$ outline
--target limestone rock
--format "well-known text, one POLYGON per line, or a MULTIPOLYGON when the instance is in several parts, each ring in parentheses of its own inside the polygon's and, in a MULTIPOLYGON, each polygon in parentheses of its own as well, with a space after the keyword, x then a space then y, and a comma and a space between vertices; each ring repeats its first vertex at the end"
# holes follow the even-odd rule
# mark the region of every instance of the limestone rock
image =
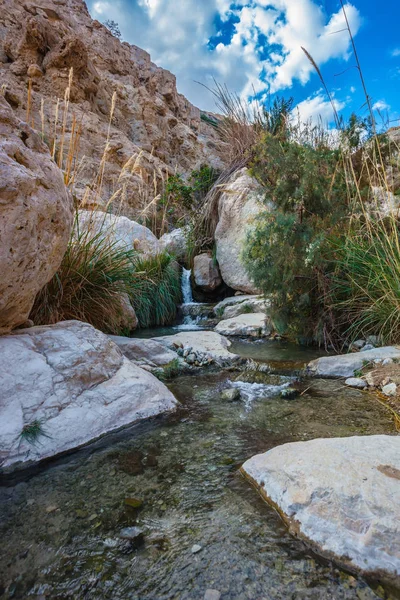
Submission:
POLYGON ((350 387, 361 389, 365 389, 368 385, 366 381, 364 379, 353 377, 349 377, 351 378, 346 379, 345 384, 350 387))
POLYGON ((400 576, 400 436, 374 436, 323 439, 285 444, 250 459, 242 467, 243 474, 256 484, 262 496, 278 508, 293 531, 311 541, 323 555, 337 558, 341 563, 369 574, 386 574, 395 578, 400 576))
POLYGON ((161 248, 169 253, 174 255, 179 263, 185 263, 187 260, 187 233, 184 227, 183 228, 175 229, 169 233, 164 234, 160 239, 159 242, 161 248))
POLYGON ((222 281, 219 270, 212 257, 206 253, 202 253, 194 258, 193 273, 195 284, 204 291, 213 291, 221 285, 222 281))
POLYGON ((115 243, 122 248, 134 249, 145 254, 154 255, 160 251, 159 243, 155 235, 146 227, 126 217, 113 215, 97 210, 92 211, 86 210, 79 210, 78 219, 79 232, 88 231, 90 236, 94 236, 101 232, 109 239, 111 243, 115 243))
POLYGON ((40 290, 53 276, 60 264, 69 240, 72 224, 72 199, 64 184, 62 173, 51 159, 48 149, 32 129, 16 117, 9 105, 0 95, 0 270, 0 334, 4 334, 27 320, 36 295, 40 290))
POLYGON ((157 339, 143 339, 109 335, 114 343, 116 343, 124 355, 130 360, 138 364, 144 363, 151 367, 164 366, 176 358, 176 353, 157 341, 157 339))
POLYGON ((43 0, 37 3, 2 0, 1 7, 0 38, 0 74, 6 97, 13 98, 13 106, 19 117, 25 119, 26 111, 28 77, 32 77, 31 118, 37 126, 41 126, 41 99, 44 99, 44 127, 46 136, 51 139, 54 128, 54 115, 57 98, 63 98, 68 83, 69 71, 73 67, 73 78, 70 92, 71 104, 66 130, 65 145, 68 149, 72 126, 72 112, 77 123, 84 122, 79 145, 79 177, 74 186, 74 193, 79 200, 85 199, 106 206, 112 194, 119 192, 118 198, 123 200, 123 214, 135 219, 161 189, 162 180, 176 172, 185 176, 205 163, 221 168, 224 163, 222 147, 214 128, 202 121, 200 111, 177 91, 175 75, 156 66, 146 51, 116 39, 104 25, 92 19, 83 0, 43 0), (101 190, 90 193, 104 153, 105 159, 101 190), (115 91, 115 109, 109 132, 109 142, 105 152, 112 100, 115 91), (157 190, 154 194, 154 180, 157 184, 157 190))
POLYGON ((37 461, 81 446, 105 434, 143 419, 174 409, 177 403, 174 397, 164 385, 149 373, 130 362, 109 338, 88 324, 75 321, 66 321, 55 325, 19 330, 12 334, 0 337, 0 464, 5 467, 21 462, 37 461), (42 432, 36 443, 29 443, 21 434, 25 428, 39 424, 42 432))
POLYGON ((244 314, 251 313, 262 313, 266 314, 267 307, 265 300, 261 297, 255 296, 257 297, 249 297, 250 299, 244 301, 233 305, 228 306, 224 309, 223 316, 224 319, 230 319, 244 314))
POLYGON ((221 335, 228 336, 238 336, 265 337, 271 334, 271 328, 266 322, 266 317, 265 313, 252 313, 248 314, 242 314, 236 317, 220 321, 214 330, 221 335))
POLYGON ((127 293, 121 293, 120 296, 121 307, 120 330, 125 330, 129 332, 134 331, 138 326, 138 319, 135 311, 132 305, 129 297, 127 293))
POLYGON ((250 176, 249 171, 245 168, 236 172, 224 188, 219 201, 219 218, 215 233, 215 238, 217 250, 217 259, 223 280, 230 288, 251 294, 258 292, 254 284, 250 279, 243 265, 241 257, 248 229, 252 226, 255 218, 266 209, 262 202, 263 196, 263 190, 256 180, 250 176))
POLYGON ((344 377, 348 378, 354 376, 354 371, 360 370, 365 364, 379 359, 383 360, 387 358, 400 359, 400 348, 393 346, 376 348, 362 352, 333 356, 322 357, 310 362, 307 369, 310 375, 325 377, 344 377))
POLYGON ((397 392, 397 387, 396 383, 392 382, 389 383, 382 387, 382 393, 387 396, 396 396, 397 392))
POLYGON ((179 347, 185 347, 190 348, 196 353, 200 353, 208 356, 217 362, 224 363, 232 363, 239 360, 239 356, 229 351, 231 344, 229 340, 213 331, 195 331, 191 332, 181 332, 177 334, 169 336, 164 336, 156 338, 158 342, 171 349, 176 349, 179 347))

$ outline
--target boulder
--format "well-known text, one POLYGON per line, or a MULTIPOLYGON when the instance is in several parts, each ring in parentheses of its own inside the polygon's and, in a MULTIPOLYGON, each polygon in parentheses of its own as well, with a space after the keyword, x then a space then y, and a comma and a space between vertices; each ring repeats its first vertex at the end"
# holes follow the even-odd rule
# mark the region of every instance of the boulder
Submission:
POLYGON ((223 319, 230 319, 248 313, 262 313, 266 314, 266 308, 267 308, 265 300, 261 297, 255 296, 257 297, 250 297, 250 299, 233 305, 227 306, 226 307, 223 312, 223 319))
POLYGON ((160 238, 159 243, 161 248, 171 254, 175 256, 176 260, 181 263, 186 263, 188 256, 187 243, 187 239, 188 231, 184 228, 179 228, 165 234, 160 238))
POLYGON ((138 365, 145 365, 153 368, 158 367, 162 367, 166 365, 176 358, 176 353, 173 351, 167 348, 156 339, 146 339, 132 338, 110 335, 110 339, 116 344, 127 358, 138 365))
POLYGON ((395 578, 400 576, 400 436, 374 436, 323 439, 285 444, 250 459, 242 467, 242 473, 254 483, 263 497, 279 511, 293 532, 309 540, 318 551, 329 558, 335 558, 347 567, 359 570, 368 575, 387 575, 395 578))
POLYGON ((89 231, 89 237, 93 237, 101 232, 106 237, 112 242, 122 248, 134 249, 146 255, 155 255, 161 250, 158 239, 148 228, 126 217, 114 215, 97 210, 79 210, 78 215, 78 222, 75 228, 75 234, 89 231))
POLYGON ((333 356, 328 356, 319 358, 310 362, 307 369, 309 375, 325 377, 342 377, 349 378, 354 376, 354 372, 363 368, 366 364, 374 362, 376 360, 383 360, 388 358, 395 359, 400 359, 400 348, 392 346, 388 346, 355 353, 333 356))
POLYGON ((252 313, 248 314, 242 314, 236 317, 220 321, 214 330, 221 335, 228 336, 240 336, 261 337, 265 337, 271 334, 271 327, 266 322, 266 317, 265 313, 252 313))
POLYGON ((191 332, 181 332, 175 335, 159 337, 155 339, 160 343, 171 349, 176 350, 181 347, 191 348, 193 352, 203 354, 217 362, 222 363, 232 363, 239 360, 239 356, 229 351, 231 344, 229 340, 215 332, 211 331, 195 331, 191 332))
POLYGON ((193 273, 195 284, 204 291, 212 292, 221 285, 222 281, 218 266, 213 259, 207 253, 203 253, 194 258, 193 273))
POLYGON ((215 239, 217 251, 217 259, 223 280, 229 287, 246 293, 253 294, 259 291, 249 277, 242 261, 241 257, 247 233, 257 216, 266 209, 262 201, 264 194, 263 189, 257 181, 249 175, 248 169, 244 168, 234 173, 224 189, 219 200, 219 218, 215 233, 215 239))
POLYGON ((0 338, 0 368, 2 384, 0 390, 0 463, 3 468, 19 463, 35 462, 79 447, 92 441, 107 433, 141 420, 175 409, 177 402, 171 392, 151 374, 130 362, 107 336, 87 324, 75 321, 66 321, 54 325, 24 329, 0 338))
POLYGON ((355 388, 360 389, 364 389, 369 386, 368 385, 366 381, 364 379, 355 377, 351 377, 345 380, 345 385, 355 388))
POLYGON ((121 311, 121 316, 119 325, 121 330, 125 330, 129 332, 134 331, 138 326, 138 319, 135 311, 132 305, 129 297, 127 293, 120 293, 121 311))
POLYGON ((65 253, 70 236, 73 214, 72 197, 65 187, 62 172, 51 159, 48 149, 37 134, 25 123, 18 119, 8 104, 0 95, 0 273, 0 334, 6 333, 25 322, 28 318, 37 293, 52 277, 57 270, 65 253))

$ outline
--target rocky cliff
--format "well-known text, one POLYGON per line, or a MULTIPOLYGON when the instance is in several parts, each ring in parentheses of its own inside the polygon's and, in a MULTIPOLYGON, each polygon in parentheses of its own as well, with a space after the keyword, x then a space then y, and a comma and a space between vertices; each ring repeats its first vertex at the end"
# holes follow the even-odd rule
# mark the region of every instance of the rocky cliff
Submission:
POLYGON ((132 217, 159 189, 154 184, 172 173, 186 174, 203 163, 221 166, 221 150, 213 128, 201 120, 199 110, 177 92, 175 76, 151 62, 149 54, 142 49, 116 39, 106 27, 91 17, 83 0, 0 0, 0 71, 3 94, 16 113, 39 131, 59 162, 62 153, 64 169, 70 159, 71 188, 76 198, 90 200, 91 195, 105 203, 113 196, 125 202, 123 212, 132 217), (69 97, 64 94, 73 68, 69 97))

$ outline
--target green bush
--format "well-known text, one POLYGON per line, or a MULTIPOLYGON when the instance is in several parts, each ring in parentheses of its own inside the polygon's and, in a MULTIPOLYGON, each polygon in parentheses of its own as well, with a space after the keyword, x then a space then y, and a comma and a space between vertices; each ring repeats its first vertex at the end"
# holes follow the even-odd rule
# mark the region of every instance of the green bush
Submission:
POLYGON ((172 324, 176 317, 176 307, 181 301, 181 287, 179 266, 169 254, 164 252, 154 256, 147 257, 142 255, 137 256, 133 259, 134 271, 130 286, 129 295, 139 321, 139 327, 147 327, 172 324))

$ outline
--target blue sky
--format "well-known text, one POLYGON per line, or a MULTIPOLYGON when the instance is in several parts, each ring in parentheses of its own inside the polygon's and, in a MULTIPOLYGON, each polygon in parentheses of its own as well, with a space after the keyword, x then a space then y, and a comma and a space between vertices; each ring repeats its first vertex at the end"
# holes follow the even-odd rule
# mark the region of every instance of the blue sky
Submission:
MULTIPOLYGON (((311 53, 318 64, 335 99, 339 111, 346 119, 352 111, 366 116, 365 102, 347 31, 340 31, 345 26, 339 0, 237 0, 233 3, 229 0, 88 0, 88 7, 93 17, 101 21, 112 19, 118 22, 124 39, 149 51, 155 63, 172 71, 177 77, 178 90, 187 96, 191 102, 205 110, 215 110, 212 94, 195 82, 199 81, 211 87, 213 78, 241 96, 250 97, 254 89, 261 98, 273 98, 275 94, 293 97, 303 120, 320 116, 324 122, 332 125, 332 110, 322 90, 318 77, 301 50, 302 45, 311 53)), ((400 84, 400 37, 397 30, 400 17, 400 1, 387 0, 378 4, 376 0, 353 0, 345 5, 352 28, 372 103, 392 125, 400 125, 400 104, 397 97, 400 84)))

